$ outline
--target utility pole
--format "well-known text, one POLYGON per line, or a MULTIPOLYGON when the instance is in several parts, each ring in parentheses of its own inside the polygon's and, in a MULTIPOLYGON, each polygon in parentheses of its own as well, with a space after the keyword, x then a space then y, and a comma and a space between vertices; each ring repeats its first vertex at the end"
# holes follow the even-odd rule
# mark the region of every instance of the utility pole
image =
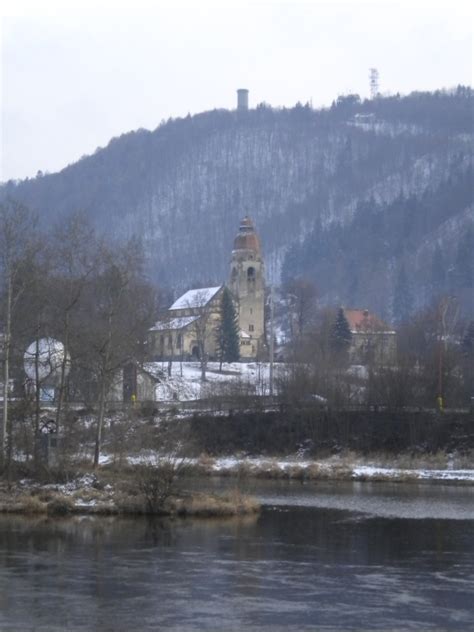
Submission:
POLYGON ((270 397, 273 397, 273 384, 274 344, 274 313, 273 290, 273 285, 270 288, 270 342, 269 347, 270 355, 269 378, 269 391, 270 397))

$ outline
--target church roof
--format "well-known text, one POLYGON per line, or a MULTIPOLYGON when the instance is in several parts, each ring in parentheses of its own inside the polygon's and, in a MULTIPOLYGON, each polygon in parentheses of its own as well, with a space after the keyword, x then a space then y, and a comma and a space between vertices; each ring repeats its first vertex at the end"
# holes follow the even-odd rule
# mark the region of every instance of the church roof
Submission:
POLYGON ((168 310, 174 310, 194 308, 204 307, 212 300, 222 287, 221 285, 216 287, 208 288, 201 288, 190 290, 177 299, 168 310))
POLYGON ((179 330, 184 328, 192 323, 197 320, 200 316, 188 316, 184 317, 179 317, 168 319, 164 319, 157 321, 150 331, 160 331, 179 330))
POLYGON ((240 226, 239 232, 235 238, 234 243, 234 250, 252 250, 259 254, 260 252, 260 240, 255 232, 252 220, 247 216, 242 219, 240 226))

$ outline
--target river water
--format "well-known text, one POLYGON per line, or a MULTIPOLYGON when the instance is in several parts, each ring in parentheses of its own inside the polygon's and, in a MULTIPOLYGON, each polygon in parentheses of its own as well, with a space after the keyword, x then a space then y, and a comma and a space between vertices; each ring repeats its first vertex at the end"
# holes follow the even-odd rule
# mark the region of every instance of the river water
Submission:
MULTIPOLYGON (((313 484, 258 482, 250 487, 265 505, 260 515, 238 519, 212 520, 79 517, 59 520, 0 515, 0 631, 19 632, 168 630, 173 631, 226 630, 474 630, 474 489, 470 487, 363 483, 313 484)), ((229 486, 235 482, 219 481, 208 485, 229 486)))

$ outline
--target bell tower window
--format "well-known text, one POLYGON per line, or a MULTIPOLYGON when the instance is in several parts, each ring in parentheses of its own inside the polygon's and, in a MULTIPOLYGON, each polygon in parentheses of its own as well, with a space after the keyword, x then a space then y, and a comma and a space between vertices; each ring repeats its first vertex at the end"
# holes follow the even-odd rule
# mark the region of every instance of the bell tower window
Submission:
POLYGON ((256 272, 254 267, 250 266, 247 270, 247 285, 248 291, 252 292, 255 291, 256 272))

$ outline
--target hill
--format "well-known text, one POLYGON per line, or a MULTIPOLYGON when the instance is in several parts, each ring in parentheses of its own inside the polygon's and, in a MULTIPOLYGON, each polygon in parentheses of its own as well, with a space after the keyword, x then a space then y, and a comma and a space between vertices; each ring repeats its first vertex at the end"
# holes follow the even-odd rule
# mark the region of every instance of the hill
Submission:
POLYGON ((81 208, 108 237, 121 240, 134 235, 141 237, 150 274, 158 284, 180 289, 200 283, 214 283, 226 278, 231 244, 240 218, 247 213, 253 217, 263 242, 268 274, 272 280, 303 275, 312 279, 319 288, 323 302, 343 302, 374 309, 391 318, 396 286, 404 269, 411 281, 412 309, 428 301, 440 288, 429 280, 439 266, 443 287, 455 283, 463 295, 472 294, 472 253, 469 228, 473 223, 472 183, 472 89, 460 87, 455 90, 361 101, 355 94, 339 98, 330 108, 317 110, 298 104, 292 109, 274 109, 264 104, 246 112, 217 110, 162 123, 155 131, 138 130, 114 139, 105 147, 56 173, 1 185, 0 198, 10 196, 37 210, 46 226, 81 208))

